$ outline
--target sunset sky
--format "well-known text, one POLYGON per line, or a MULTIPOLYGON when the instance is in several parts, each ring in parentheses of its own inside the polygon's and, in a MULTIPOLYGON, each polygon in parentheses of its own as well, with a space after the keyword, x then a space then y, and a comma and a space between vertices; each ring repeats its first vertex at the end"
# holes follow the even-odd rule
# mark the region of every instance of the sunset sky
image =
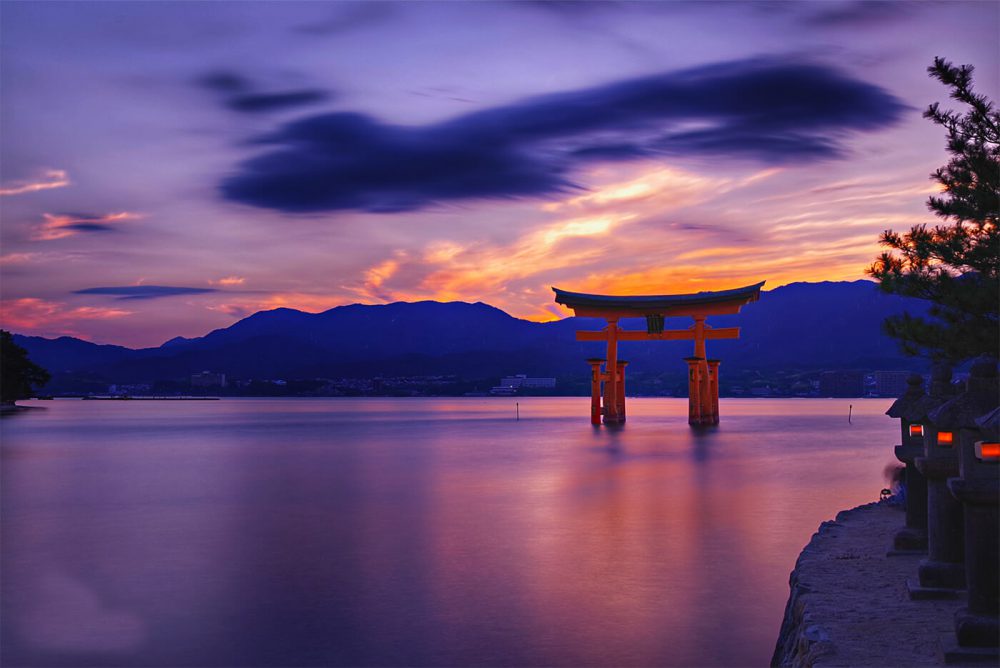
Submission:
POLYGON ((550 285, 582 292, 650 294, 729 288, 766 280, 769 289, 794 281, 857 280, 876 253, 878 232, 934 220, 923 204, 935 187, 928 174, 946 161, 942 130, 920 117, 929 102, 948 102, 946 89, 925 74, 935 55, 976 66, 977 90, 998 99, 1000 3, 994 2, 758 2, 568 3, 2 2, 0 100, 2 325, 16 332, 136 346, 157 345, 174 336, 198 336, 260 310, 283 306, 316 312, 342 304, 431 299, 488 302, 518 317, 545 321, 569 314, 553 303, 550 285))

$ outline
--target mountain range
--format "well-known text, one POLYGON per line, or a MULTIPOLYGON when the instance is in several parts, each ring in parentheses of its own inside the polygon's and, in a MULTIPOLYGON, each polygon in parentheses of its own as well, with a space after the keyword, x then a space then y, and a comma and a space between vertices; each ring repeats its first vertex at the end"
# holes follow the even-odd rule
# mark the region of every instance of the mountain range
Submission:
MULTIPOLYGON (((269 379, 358 378, 446 375, 472 381, 522 373, 532 376, 589 378, 584 358, 604 356, 604 344, 575 342, 576 329, 601 329, 603 321, 575 317, 542 324, 519 319, 483 302, 423 302, 341 306, 317 314, 282 308, 260 312, 198 338, 173 338, 157 348, 132 349, 113 345, 100 345, 69 337, 53 339, 15 335, 15 342, 27 349, 32 359, 53 373, 52 388, 65 391, 82 384, 139 383, 183 379, 203 370, 225 373, 230 378, 269 379)), ((749 370, 918 369, 922 364, 899 353, 896 343, 881 333, 881 323, 887 315, 907 311, 917 316, 926 312, 927 302, 883 294, 872 281, 847 282, 795 283, 762 293, 760 301, 746 305, 739 315, 709 318, 709 325, 741 327, 741 339, 709 341, 709 355, 722 359, 726 373, 749 370)), ((684 374, 682 358, 691 354, 691 341, 672 342, 623 342, 620 354, 639 374, 684 374)), ((666 328, 688 328, 690 318, 667 318, 666 328)), ((621 321, 625 329, 645 329, 644 319, 621 321)))

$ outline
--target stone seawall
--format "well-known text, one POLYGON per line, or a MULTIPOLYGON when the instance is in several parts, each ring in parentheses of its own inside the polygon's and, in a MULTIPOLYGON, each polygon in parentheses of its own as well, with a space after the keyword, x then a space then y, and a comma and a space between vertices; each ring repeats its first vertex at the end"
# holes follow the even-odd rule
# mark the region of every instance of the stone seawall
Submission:
POLYGON ((940 639, 953 631, 953 612, 963 604, 959 601, 910 601, 905 581, 916 576, 918 556, 886 556, 894 534, 904 524, 904 512, 899 508, 885 504, 873 503, 838 513, 834 521, 823 522, 801 553, 790 576, 790 594, 771 666, 789 666, 797 668, 844 666, 943 666, 940 639))

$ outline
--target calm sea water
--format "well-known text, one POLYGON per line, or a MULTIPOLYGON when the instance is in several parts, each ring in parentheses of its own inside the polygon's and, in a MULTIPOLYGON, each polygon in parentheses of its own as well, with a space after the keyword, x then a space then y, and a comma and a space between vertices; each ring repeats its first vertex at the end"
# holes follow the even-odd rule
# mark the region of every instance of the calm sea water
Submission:
POLYGON ((591 428, 587 398, 519 398, 520 421, 512 398, 461 399, 241 399, 204 402, 29 402, 36 410, 0 419, 2 442, 0 657, 3 665, 234 666, 273 665, 767 665, 775 643, 794 560, 819 523, 841 509, 877 499, 899 428, 883 415, 889 400, 724 400, 720 428, 696 433, 686 425, 686 399, 632 399, 624 429, 591 428))

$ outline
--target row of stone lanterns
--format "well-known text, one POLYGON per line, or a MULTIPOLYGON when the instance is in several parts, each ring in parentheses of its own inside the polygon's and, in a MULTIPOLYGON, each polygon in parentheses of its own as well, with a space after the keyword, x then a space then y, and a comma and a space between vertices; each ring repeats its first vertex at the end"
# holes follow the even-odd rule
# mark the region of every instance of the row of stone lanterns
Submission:
POLYGON ((886 413, 901 420, 902 444, 896 447, 896 457, 905 464, 906 524, 895 536, 890 555, 927 553, 919 565, 916 579, 907 583, 911 599, 967 597, 967 605, 955 614, 955 641, 944 648, 946 662, 996 659, 1000 642, 1000 584, 997 573, 1000 566, 1000 517, 1000 434, 998 428, 1000 397, 996 359, 981 357, 974 362, 965 391, 955 395, 950 392, 951 371, 942 365, 934 367, 930 388, 925 395, 919 375, 909 378, 907 392, 886 413))

